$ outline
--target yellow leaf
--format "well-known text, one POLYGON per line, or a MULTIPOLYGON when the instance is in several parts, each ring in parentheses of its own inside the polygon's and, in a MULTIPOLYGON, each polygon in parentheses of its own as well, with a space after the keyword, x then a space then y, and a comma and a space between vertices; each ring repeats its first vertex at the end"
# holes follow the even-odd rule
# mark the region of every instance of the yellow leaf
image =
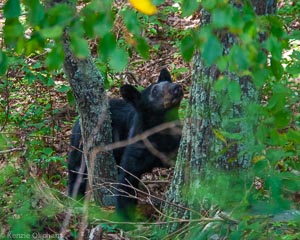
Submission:
POLYGON ((256 163, 260 161, 265 159, 265 156, 259 155, 255 156, 254 156, 252 160, 253 163, 256 163))
POLYGON ((217 130, 213 129, 213 132, 218 139, 219 139, 227 145, 227 142, 225 138, 221 132, 217 130))
POLYGON ((151 0, 129 0, 130 4, 139 11, 143 13, 148 15, 152 15, 156 13, 157 13, 157 9, 155 5, 152 4, 151 0))

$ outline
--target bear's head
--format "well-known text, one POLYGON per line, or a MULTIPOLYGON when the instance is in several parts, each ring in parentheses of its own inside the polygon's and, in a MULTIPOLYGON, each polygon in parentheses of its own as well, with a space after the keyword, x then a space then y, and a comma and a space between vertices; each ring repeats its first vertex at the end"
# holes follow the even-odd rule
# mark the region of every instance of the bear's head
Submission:
POLYGON ((152 84, 141 92, 131 85, 126 85, 122 86, 120 90, 123 98, 128 102, 133 105, 138 112, 149 118, 163 116, 170 111, 174 110, 177 111, 181 101, 183 97, 183 91, 181 85, 172 82, 171 76, 168 70, 165 68, 161 70, 161 71, 157 82, 152 84))

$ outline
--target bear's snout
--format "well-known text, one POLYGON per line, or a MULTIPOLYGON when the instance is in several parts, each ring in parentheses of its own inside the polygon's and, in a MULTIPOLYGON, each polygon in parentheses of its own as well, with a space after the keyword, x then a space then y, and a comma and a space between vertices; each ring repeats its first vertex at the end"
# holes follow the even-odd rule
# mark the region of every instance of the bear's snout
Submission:
POLYGON ((170 92, 171 94, 177 97, 177 96, 181 96, 183 93, 182 86, 178 84, 173 84, 171 87, 170 92))

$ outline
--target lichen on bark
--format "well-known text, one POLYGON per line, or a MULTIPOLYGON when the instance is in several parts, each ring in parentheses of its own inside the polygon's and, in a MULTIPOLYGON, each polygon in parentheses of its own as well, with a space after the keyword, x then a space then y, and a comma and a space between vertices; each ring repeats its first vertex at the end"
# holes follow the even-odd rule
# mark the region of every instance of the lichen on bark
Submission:
MULTIPOLYGON (((245 151, 246 147, 245 143, 254 144, 251 134, 253 130, 254 118, 249 121, 242 121, 246 114, 245 110, 247 105, 258 102, 258 93, 249 77, 245 76, 240 77, 235 73, 228 70, 221 73, 229 79, 238 83, 241 88, 241 98, 240 103, 235 103, 225 107, 222 106, 222 96, 214 90, 214 85, 219 76, 220 72, 215 65, 208 67, 204 62, 199 51, 197 51, 194 57, 193 61, 192 84, 189 97, 183 129, 183 133, 175 167, 174 174, 171 185, 167 194, 167 202, 165 206, 164 212, 166 216, 166 221, 176 218, 180 221, 173 221, 165 226, 167 232, 173 232, 179 229, 182 224, 181 219, 189 219, 197 216, 196 210, 199 218, 201 208, 197 194, 197 190, 203 186, 203 181, 214 177, 219 169, 233 175, 233 170, 237 171, 240 176, 247 177, 247 168, 251 165, 252 153, 245 151), (229 142, 227 147, 218 134, 218 131, 226 127, 224 124, 224 117, 231 120, 238 119, 237 124, 232 126, 227 130, 235 133, 240 133, 244 140, 239 142, 229 142), (180 208, 174 205, 180 205, 180 208)), ((252 1, 256 13, 260 15, 265 14, 274 13, 276 8, 276 1, 268 0, 263 1, 252 1)), ((232 46, 237 43, 235 37, 230 34, 221 33, 220 37, 223 47, 223 54, 227 54, 232 46)), ((208 12, 202 9, 200 23, 201 27, 210 22, 210 16, 208 12)))
POLYGON ((66 29, 63 37, 64 41, 65 58, 64 67, 65 72, 69 80, 72 91, 74 95, 80 118, 83 142, 83 153, 88 169, 88 176, 90 185, 93 192, 95 201, 103 206, 114 205, 113 191, 110 187, 110 183, 116 182, 117 176, 117 168, 111 152, 103 151, 99 151, 99 147, 103 147, 111 142, 111 123, 107 96, 104 87, 104 81, 98 69, 90 56, 83 59, 77 58, 70 48, 70 40, 68 36, 68 30, 66 29))

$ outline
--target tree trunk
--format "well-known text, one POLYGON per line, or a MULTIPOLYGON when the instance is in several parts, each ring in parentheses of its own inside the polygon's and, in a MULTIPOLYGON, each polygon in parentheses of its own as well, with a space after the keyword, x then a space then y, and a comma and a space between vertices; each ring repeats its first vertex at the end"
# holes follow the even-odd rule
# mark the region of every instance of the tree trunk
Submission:
POLYGON ((93 191, 95 201, 103 206, 114 205, 113 191, 108 183, 112 183, 116 181, 117 177, 117 168, 113 157, 112 152, 102 151, 99 147, 107 145, 112 142, 111 123, 108 101, 104 86, 104 80, 91 57, 84 59, 80 59, 75 56, 70 49, 70 42, 67 31, 64 33, 64 41, 65 59, 64 66, 65 72, 68 77, 75 99, 79 114, 83 141, 83 153, 88 169, 88 176, 90 185, 93 191))
MULTIPOLYGON (((95 201, 102 206, 109 206, 114 205, 115 201, 113 195, 114 192, 112 183, 116 182, 117 176, 117 167, 111 151, 103 151, 104 147, 112 142, 111 123, 108 100, 106 94, 104 86, 104 80, 92 59, 91 56, 84 58, 79 58, 72 52, 68 29, 65 29, 63 36, 64 49, 65 55, 64 66, 64 70, 69 80, 70 85, 75 98, 76 104, 80 118, 83 146, 83 156, 87 165, 89 184, 93 192, 95 201)), ((44 2, 48 8, 57 3, 66 3, 75 8, 75 2, 67 0, 45 0, 44 2)))
MULTIPOLYGON (((220 92, 215 91, 214 85, 221 73, 218 69, 215 65, 208 67, 205 64, 200 52, 198 51, 195 55, 193 61, 192 83, 183 130, 183 134, 177 158, 174 175, 170 188, 167 194, 167 203, 164 210, 167 216, 177 219, 189 219, 203 216, 202 212, 206 197, 205 194, 213 194, 218 195, 218 192, 200 192, 205 191, 204 183, 213 182, 212 179, 221 174, 228 175, 237 174, 234 181, 242 181, 243 177, 247 178, 247 168, 251 165, 252 155, 243 151, 245 148, 245 144, 254 144, 251 136, 253 125, 246 121, 240 121, 234 122, 234 119, 241 118, 246 114, 243 111, 247 105, 258 101, 258 93, 249 77, 238 77, 235 73, 228 71, 222 73, 232 81, 238 82, 241 88, 241 99, 239 104, 233 104, 225 106, 222 102, 224 96, 220 96, 220 92), (239 134, 244 140, 243 142, 230 140, 225 139, 220 132, 221 130, 235 134, 239 134)), ((275 13, 276 1, 251 1, 257 14, 275 13)), ((223 33, 219 35, 223 45, 223 54, 228 53, 230 48, 236 43, 236 39, 229 33, 223 33)), ((202 27, 210 22, 210 16, 207 11, 202 9, 200 14, 201 18, 200 23, 202 27)), ((168 232, 174 232, 182 225, 178 223, 169 223, 166 228, 168 232)))

